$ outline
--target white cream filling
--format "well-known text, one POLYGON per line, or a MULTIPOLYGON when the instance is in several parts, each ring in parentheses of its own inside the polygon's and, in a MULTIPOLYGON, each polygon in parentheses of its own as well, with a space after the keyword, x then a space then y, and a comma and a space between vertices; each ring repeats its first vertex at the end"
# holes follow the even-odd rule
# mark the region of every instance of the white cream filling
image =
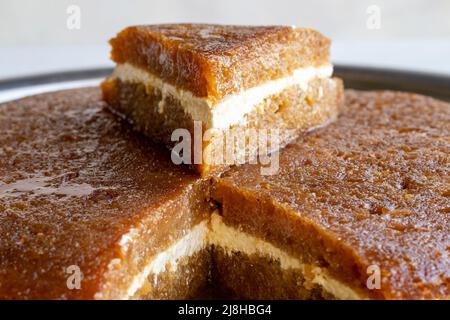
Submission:
POLYGON ((170 95, 179 101, 185 112, 189 114, 193 120, 202 121, 209 128, 226 129, 235 124, 245 124, 245 115, 250 113, 256 109, 259 104, 263 102, 265 98, 278 93, 291 86, 296 85, 300 85, 303 90, 307 90, 309 81, 315 78, 327 78, 332 76, 333 68, 331 64, 318 67, 312 67, 300 68, 294 71, 290 76, 267 82, 261 85, 227 96, 214 104, 209 98, 202 98, 194 96, 190 91, 179 89, 172 85, 165 82, 158 77, 143 69, 132 65, 128 63, 118 64, 114 70, 112 77, 124 81, 144 84, 148 89, 155 88, 161 91, 163 98, 159 106, 159 112, 164 112, 165 106, 165 97, 170 95))
POLYGON ((157 286, 158 275, 163 272, 168 271, 175 272, 177 269, 179 260, 183 258, 189 257, 206 248, 208 245, 207 237, 208 233, 208 228, 207 221, 203 221, 194 227, 186 235, 166 250, 158 254, 147 264, 142 272, 135 276, 130 286, 127 291, 127 298, 133 297, 138 290, 143 287, 144 284, 150 274, 154 275, 154 286, 157 286))
POLYGON ((160 253, 151 259, 142 272, 135 276, 123 299, 132 298, 145 283, 148 279, 149 275, 154 275, 154 281, 153 285, 156 286, 159 273, 167 271, 176 272, 180 259, 192 256, 196 253, 207 248, 212 245, 222 248, 228 253, 237 252, 241 252, 247 255, 258 255, 264 257, 269 257, 274 260, 279 262, 281 269, 300 269, 303 274, 313 274, 309 282, 322 286, 327 292, 340 299, 363 299, 363 297, 350 287, 329 275, 325 269, 312 265, 302 263, 300 259, 292 256, 268 242, 226 225, 222 220, 222 217, 215 212, 211 218, 210 222, 204 221, 196 226, 188 233, 178 241, 166 250, 160 253))

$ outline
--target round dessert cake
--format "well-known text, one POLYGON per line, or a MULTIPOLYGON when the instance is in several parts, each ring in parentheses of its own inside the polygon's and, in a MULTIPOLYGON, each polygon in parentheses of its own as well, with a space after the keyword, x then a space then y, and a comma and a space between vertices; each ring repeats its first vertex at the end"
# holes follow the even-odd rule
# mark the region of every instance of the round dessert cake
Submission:
POLYGON ((107 110, 97 87, 44 94, 0 105, 0 285, 0 299, 164 299, 197 297, 208 284, 237 298, 290 299, 329 298, 352 299, 445 299, 450 297, 450 184, 449 180, 450 124, 450 104, 427 97, 408 93, 347 91, 345 105, 338 119, 329 125, 304 135, 280 152, 278 174, 261 176, 259 165, 245 165, 233 168, 216 178, 202 178, 185 167, 172 164, 169 149, 155 145, 107 110))

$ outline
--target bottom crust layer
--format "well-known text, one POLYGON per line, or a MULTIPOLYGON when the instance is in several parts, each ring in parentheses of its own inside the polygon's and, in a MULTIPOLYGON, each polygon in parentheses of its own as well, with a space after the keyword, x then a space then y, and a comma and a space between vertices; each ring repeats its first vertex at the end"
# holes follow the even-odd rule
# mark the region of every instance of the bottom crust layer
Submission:
POLYGON ((330 274, 328 268, 305 262, 301 256, 295 257, 278 247, 263 239, 245 232, 238 226, 227 225, 219 214, 215 213, 211 216, 209 243, 212 248, 213 280, 217 287, 223 291, 231 293, 233 298, 246 299, 342 299, 347 300, 368 299, 368 292, 362 288, 356 288, 343 280, 330 274))
MULTIPOLYGON (((326 125, 335 119, 343 103, 343 85, 340 79, 318 78, 310 81, 308 88, 305 90, 299 85, 290 86, 279 93, 268 97, 245 116, 246 123, 234 125, 225 130, 221 129, 210 130, 206 135, 206 128, 202 128, 203 132, 208 138, 202 143, 202 161, 199 165, 192 159, 191 163, 202 176, 207 176, 219 174, 229 166, 255 161, 260 156, 278 150, 296 138, 304 132, 326 125), (270 138, 270 143, 261 136, 259 143, 248 143, 261 129, 268 130, 267 134, 270 138), (226 152, 236 150, 231 155, 226 152), (230 139, 224 139, 228 134, 230 139)), ((156 88, 139 83, 124 81, 115 78, 111 78, 102 83, 103 98, 109 105, 110 110, 131 122, 134 128, 158 142, 162 142, 172 148, 179 142, 172 141, 172 133, 177 129, 183 128, 188 130, 191 136, 195 136, 194 121, 190 115, 186 113, 180 101, 170 95, 164 96, 162 92, 156 88)))
POLYGON ((176 270, 167 270, 156 275, 150 274, 143 285, 131 299, 160 299, 164 300, 187 299, 197 298, 205 295, 205 292, 209 291, 209 284, 211 260, 210 249, 203 249, 190 256, 181 258, 178 262, 176 270))
POLYGON ((240 252, 232 252, 230 253, 219 247, 214 247, 212 252, 214 263, 212 274, 216 290, 220 291, 222 296, 235 299, 285 300, 326 299, 338 299, 325 291, 320 285, 308 283, 300 269, 289 269, 283 270, 280 266, 278 262, 267 257, 255 255, 250 255, 240 252))

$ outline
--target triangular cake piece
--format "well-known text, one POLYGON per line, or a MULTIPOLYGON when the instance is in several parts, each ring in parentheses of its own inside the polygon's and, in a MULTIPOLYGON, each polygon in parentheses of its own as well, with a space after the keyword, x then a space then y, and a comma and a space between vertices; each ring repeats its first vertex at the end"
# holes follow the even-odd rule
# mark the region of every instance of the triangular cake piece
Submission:
POLYGON ((204 176, 220 173, 229 166, 246 162, 259 161, 258 156, 264 156, 279 149, 303 132, 322 126, 334 119, 342 102, 342 83, 337 79, 332 79, 332 66, 329 61, 330 40, 314 30, 282 26, 238 26, 194 24, 136 26, 127 28, 110 41, 112 48, 111 58, 118 64, 112 75, 102 86, 104 98, 112 110, 130 120, 136 129, 143 132, 152 139, 173 147, 181 141, 172 135, 178 129, 189 130, 193 150, 182 162, 194 166, 204 176), (253 145, 247 141, 257 139, 253 145))

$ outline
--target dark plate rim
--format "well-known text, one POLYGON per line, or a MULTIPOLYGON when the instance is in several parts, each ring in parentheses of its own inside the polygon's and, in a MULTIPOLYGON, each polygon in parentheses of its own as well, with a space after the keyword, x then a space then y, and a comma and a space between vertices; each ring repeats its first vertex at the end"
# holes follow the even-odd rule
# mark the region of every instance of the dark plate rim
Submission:
POLYGON ((349 65, 337 65, 335 68, 335 75, 344 79, 345 87, 364 90, 391 90, 411 92, 432 96, 443 100, 450 101, 450 75, 395 69, 351 66, 349 65))
MULTIPOLYGON (((450 75, 395 69, 346 65, 336 64, 334 67, 334 75, 343 78, 345 83, 346 88, 360 89, 365 90, 395 90, 412 92, 424 94, 436 97, 445 100, 450 101, 450 75)), ((112 72, 112 67, 102 67, 100 68, 95 68, 57 72, 2 79, 0 81, 0 92, 8 90, 62 82, 66 82, 92 79, 105 77, 112 72)))

